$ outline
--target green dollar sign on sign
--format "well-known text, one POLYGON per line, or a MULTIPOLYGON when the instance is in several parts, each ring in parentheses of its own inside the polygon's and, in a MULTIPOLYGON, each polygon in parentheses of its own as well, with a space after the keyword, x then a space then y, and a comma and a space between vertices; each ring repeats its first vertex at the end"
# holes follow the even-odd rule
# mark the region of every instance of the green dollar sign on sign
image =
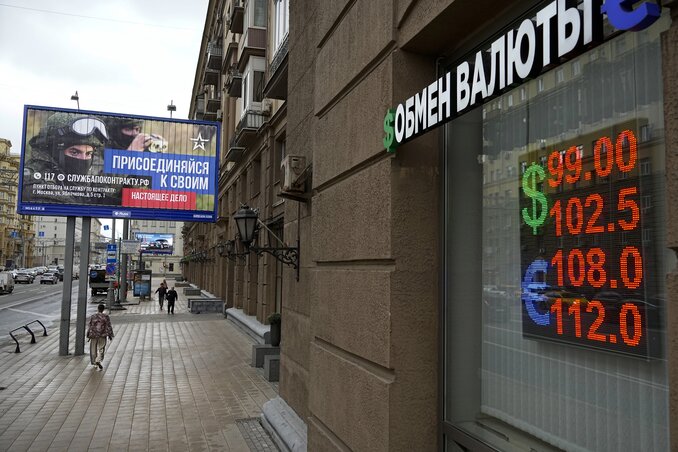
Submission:
POLYGON ((527 208, 522 208, 522 214, 523 218, 528 225, 533 228, 533 234, 537 235, 537 228, 543 224, 546 218, 548 205, 546 196, 541 192, 537 190, 537 185, 545 179, 545 172, 541 166, 534 163, 525 171, 522 180, 522 187, 525 195, 532 199, 532 210, 530 213, 527 208), (539 210, 537 203, 542 204, 539 210), (536 214, 540 210, 539 215, 536 214))
POLYGON ((384 122, 384 130, 386 134, 383 140, 384 148, 389 152, 394 152, 398 144, 395 139, 394 125, 395 123, 395 109, 389 109, 385 117, 384 122))

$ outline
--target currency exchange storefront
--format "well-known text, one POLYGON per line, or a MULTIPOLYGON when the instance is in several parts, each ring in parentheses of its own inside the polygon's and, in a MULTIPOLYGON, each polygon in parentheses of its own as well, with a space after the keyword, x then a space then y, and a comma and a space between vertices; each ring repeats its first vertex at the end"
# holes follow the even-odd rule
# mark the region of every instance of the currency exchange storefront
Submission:
POLYGON ((670 450, 666 275, 676 263, 667 249, 665 113, 663 95, 661 33, 671 26, 669 14, 649 2, 634 11, 607 0, 600 15, 596 1, 584 1, 574 8, 564 1, 542 3, 449 63, 441 77, 413 99, 414 125, 408 122, 408 103, 392 111, 396 141, 419 134, 438 120, 450 118, 444 126, 444 240, 442 428, 446 450, 494 448, 501 450, 567 450, 613 451, 670 450), (429 107, 436 100, 437 113, 429 107))

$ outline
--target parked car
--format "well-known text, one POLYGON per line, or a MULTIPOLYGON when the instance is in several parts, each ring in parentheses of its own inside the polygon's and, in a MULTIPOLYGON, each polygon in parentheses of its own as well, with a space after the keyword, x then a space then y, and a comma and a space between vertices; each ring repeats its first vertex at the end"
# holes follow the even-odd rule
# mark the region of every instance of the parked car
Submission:
POLYGON ((49 283, 50 284, 54 284, 58 283, 58 277, 56 273, 46 272, 40 276, 40 282, 41 284, 45 284, 49 283))
POLYGON ((165 249, 169 249, 170 247, 169 241, 165 239, 158 239, 149 243, 148 248, 149 249, 157 249, 161 250, 165 249))
POLYGON ((11 273, 3 271, 4 272, 0 272, 0 293, 12 293, 14 286, 14 279, 11 273))
POLYGON ((14 277, 16 285, 17 284, 21 283, 25 284, 29 284, 33 283, 34 279, 33 275, 31 273, 25 272, 18 272, 15 278, 14 277))

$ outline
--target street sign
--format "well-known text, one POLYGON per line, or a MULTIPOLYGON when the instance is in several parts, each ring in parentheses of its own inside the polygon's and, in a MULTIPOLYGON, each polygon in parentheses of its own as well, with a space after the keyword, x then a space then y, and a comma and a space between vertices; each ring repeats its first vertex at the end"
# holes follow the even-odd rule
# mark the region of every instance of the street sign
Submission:
POLYGON ((140 252, 140 248, 141 242, 136 240, 122 240, 121 245, 121 254, 137 254, 140 252))

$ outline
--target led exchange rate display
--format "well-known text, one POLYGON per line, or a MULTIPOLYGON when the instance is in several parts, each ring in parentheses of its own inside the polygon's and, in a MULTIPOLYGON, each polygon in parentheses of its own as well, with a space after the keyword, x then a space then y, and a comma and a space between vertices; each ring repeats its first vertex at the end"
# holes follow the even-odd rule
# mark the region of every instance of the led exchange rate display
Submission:
POLYGON ((521 291, 523 336, 550 340, 648 358, 659 356, 662 300, 657 296, 658 275, 653 266, 656 251, 650 234, 653 218, 644 215, 652 198, 653 184, 649 158, 641 158, 637 135, 629 128, 622 128, 614 136, 606 135, 594 136, 589 144, 573 144, 564 149, 547 151, 534 161, 522 161, 520 214, 523 224, 521 231, 521 291))

